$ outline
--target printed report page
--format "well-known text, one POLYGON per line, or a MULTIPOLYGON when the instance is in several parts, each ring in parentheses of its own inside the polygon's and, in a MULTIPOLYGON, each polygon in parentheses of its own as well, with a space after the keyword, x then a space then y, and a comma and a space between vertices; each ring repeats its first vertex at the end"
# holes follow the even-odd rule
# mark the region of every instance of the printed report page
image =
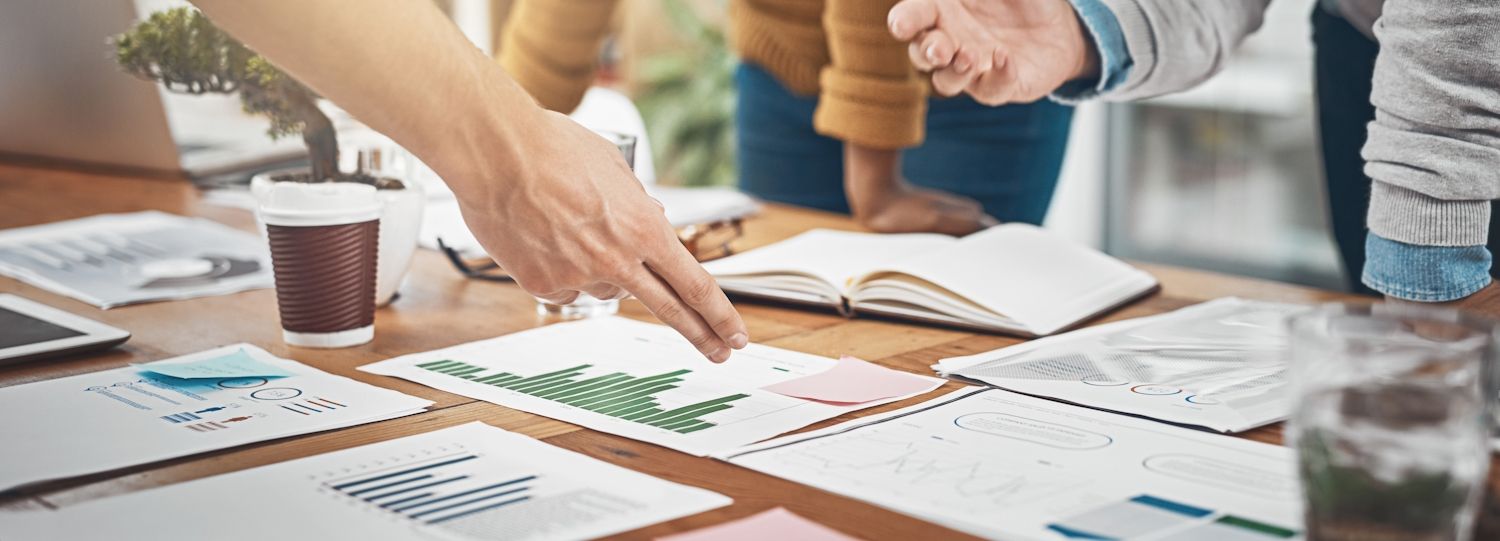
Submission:
POLYGON ((1291 452, 1284 448, 1115 415, 994 389, 954 392, 923 404, 867 420, 859 420, 814 432, 768 441, 720 457, 738 465, 867 501, 982 537, 1002 539, 1207 539, 1259 541, 1300 537, 1299 497, 1291 452))

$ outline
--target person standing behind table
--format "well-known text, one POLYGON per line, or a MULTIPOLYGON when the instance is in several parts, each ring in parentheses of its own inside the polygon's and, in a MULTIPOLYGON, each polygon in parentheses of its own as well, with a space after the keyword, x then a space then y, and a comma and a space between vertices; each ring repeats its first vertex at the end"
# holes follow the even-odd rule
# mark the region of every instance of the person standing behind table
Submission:
MULTIPOLYGON (((887 34, 884 20, 895 0, 731 0, 728 10, 732 45, 743 60, 735 75, 739 99, 735 120, 740 188, 762 199, 852 214, 864 225, 879 232, 936 232, 963 235, 999 221, 1042 222, 1052 197, 1070 128, 1071 107, 1047 101, 989 109, 969 98, 929 99, 927 85, 906 60, 905 46, 887 34)), ((561 112, 575 109, 593 78, 594 64, 616 0, 518 0, 507 23, 499 57, 502 65, 545 107, 561 112)))
MULTIPOLYGON (((1500 4, 1484 0, 1388 0, 1377 20, 1370 15, 1377 0, 1325 0, 1346 22, 1372 26, 1379 43, 1369 98, 1375 111, 1362 147, 1363 173, 1372 179, 1363 241, 1367 257, 1361 271, 1363 284, 1393 299, 1421 302, 1449 302, 1490 315, 1500 314, 1500 289, 1492 281, 1492 205, 1500 195, 1500 4)), ((1026 99, 1077 75, 1063 69, 1096 55, 1105 74, 1111 66, 1129 70, 1121 83, 1098 96, 1115 100, 1136 99, 1182 90, 1205 80, 1222 67, 1233 47, 1258 27, 1269 0, 1092 0, 1075 2, 1080 16, 1106 23, 1095 29, 1096 45, 1068 37, 1062 29, 1077 23, 1066 0, 904 0, 891 11, 889 22, 893 36, 912 41, 908 53, 921 68, 932 71, 933 86, 941 93, 965 92, 996 104, 1026 99)), ((1363 82, 1324 77, 1319 92, 1332 95, 1341 83, 1356 88, 1363 82)), ((1336 185, 1331 192, 1356 205, 1364 191, 1336 185)), ((1320 68, 1333 72, 1341 58, 1320 59, 1320 68)), ((1329 131, 1324 138, 1349 137, 1329 131)))

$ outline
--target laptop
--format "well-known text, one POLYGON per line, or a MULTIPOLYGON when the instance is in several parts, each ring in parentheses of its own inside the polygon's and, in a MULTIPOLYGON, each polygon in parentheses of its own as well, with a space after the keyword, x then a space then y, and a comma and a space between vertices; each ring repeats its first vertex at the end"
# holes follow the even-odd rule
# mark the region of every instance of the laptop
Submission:
MULTIPOLYGON (((0 3, 0 156, 119 170, 188 176, 200 180, 228 175, 248 178, 251 172, 305 161, 306 152, 298 136, 272 141, 265 133, 268 121, 242 113, 236 95, 176 95, 160 89, 159 85, 125 74, 113 61, 108 40, 131 27, 137 20, 137 3, 131 0, 6 0, 0 3)), ((153 9, 163 2, 141 1, 142 6, 153 9)))

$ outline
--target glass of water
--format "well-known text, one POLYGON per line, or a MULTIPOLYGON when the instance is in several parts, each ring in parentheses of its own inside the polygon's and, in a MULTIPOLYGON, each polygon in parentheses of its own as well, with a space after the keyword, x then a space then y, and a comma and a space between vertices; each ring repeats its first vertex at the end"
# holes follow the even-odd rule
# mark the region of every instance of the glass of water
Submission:
POLYGON ((1469 540, 1489 465, 1488 439, 1494 398, 1495 327, 1454 311, 1395 304, 1331 305, 1291 318, 1291 383, 1295 405, 1289 427, 1290 443, 1297 452, 1308 540, 1469 540))
MULTIPOLYGON (((612 315, 618 312, 620 303, 619 299, 600 299, 581 291, 575 301, 565 304, 554 304, 538 298, 538 314, 544 317, 553 317, 563 319, 580 319, 601 316, 612 315)), ((614 143, 625 159, 628 165, 634 170, 637 138, 633 135, 601 130, 594 130, 595 133, 614 143)))

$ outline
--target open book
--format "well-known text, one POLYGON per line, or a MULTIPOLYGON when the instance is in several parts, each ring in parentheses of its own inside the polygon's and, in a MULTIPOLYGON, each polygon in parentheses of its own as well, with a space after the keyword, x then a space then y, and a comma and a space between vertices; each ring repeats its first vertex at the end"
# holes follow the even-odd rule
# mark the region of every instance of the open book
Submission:
POLYGON ((987 330, 1037 336, 1055 333, 1154 290, 1158 284, 1153 276, 1106 255, 1025 224, 1006 224, 961 238, 932 234, 875 234, 815 229, 787 240, 705 264, 724 290, 732 293, 800 303, 831 306, 843 314, 870 313, 987 330))

